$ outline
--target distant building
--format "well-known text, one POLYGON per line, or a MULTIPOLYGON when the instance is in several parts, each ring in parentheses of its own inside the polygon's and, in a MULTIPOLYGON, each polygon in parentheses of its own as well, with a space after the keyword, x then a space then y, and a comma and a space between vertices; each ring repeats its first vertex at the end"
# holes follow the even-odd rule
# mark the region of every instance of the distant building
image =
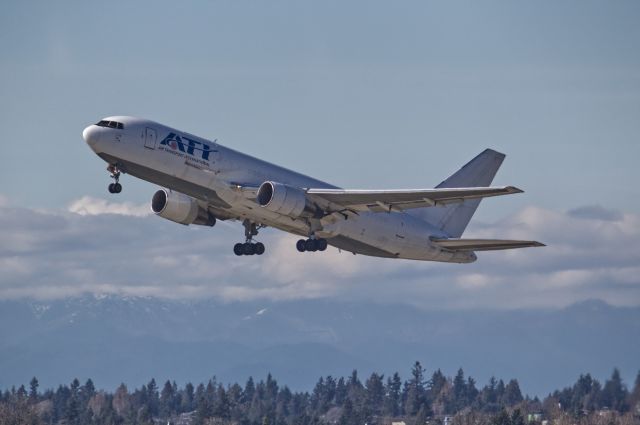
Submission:
POLYGON ((529 413, 527 417, 527 421, 530 422, 541 422, 543 418, 543 414, 539 412, 535 412, 537 413, 529 413))

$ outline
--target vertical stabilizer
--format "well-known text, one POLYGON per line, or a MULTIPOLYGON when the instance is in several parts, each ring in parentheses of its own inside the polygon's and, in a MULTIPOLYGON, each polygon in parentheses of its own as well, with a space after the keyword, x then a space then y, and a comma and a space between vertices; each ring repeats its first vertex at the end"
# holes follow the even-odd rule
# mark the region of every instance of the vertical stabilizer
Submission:
MULTIPOLYGON (((490 149, 486 149, 451 176, 439 184, 436 188, 462 188, 490 186, 493 179, 506 155, 490 149)), ((451 237, 460 238, 480 203, 481 199, 474 199, 455 204, 417 209, 408 213, 425 220, 446 232, 451 237)))

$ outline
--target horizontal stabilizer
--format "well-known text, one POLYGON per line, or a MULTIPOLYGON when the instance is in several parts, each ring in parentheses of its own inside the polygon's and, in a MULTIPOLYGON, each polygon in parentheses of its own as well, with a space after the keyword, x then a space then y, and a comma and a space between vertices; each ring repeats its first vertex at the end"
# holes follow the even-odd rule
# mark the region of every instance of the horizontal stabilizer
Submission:
POLYGON ((536 241, 510 240, 484 239, 432 239, 432 242, 442 248, 454 251, 478 251, 499 250, 530 247, 540 247, 545 245, 536 241))

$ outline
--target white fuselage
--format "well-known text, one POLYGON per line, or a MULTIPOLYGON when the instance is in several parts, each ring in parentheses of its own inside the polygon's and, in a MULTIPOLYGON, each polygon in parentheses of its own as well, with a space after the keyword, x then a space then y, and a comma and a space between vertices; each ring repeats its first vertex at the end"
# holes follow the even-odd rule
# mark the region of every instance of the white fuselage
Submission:
POLYGON ((123 123, 123 129, 102 127, 94 125, 87 127, 83 135, 90 147, 104 160, 126 173, 192 197, 205 204, 221 219, 248 220, 307 237, 313 230, 318 237, 326 238, 329 244, 351 252, 386 257, 464 263, 476 261, 474 252, 454 252, 443 249, 432 243, 430 238, 448 237, 443 232, 427 222, 404 212, 364 212, 348 215, 332 214, 320 219, 320 226, 311 230, 308 219, 291 217, 272 212, 256 203, 254 197, 248 195, 242 188, 259 186, 267 180, 302 188, 336 188, 329 184, 244 154, 211 141, 147 120, 129 117, 112 117, 104 119, 123 123))

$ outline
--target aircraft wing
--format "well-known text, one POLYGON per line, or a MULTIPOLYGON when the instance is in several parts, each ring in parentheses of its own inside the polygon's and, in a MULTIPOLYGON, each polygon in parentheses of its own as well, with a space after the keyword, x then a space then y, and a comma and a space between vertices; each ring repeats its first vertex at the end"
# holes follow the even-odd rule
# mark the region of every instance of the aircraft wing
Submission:
POLYGON ((355 190, 333 189, 308 189, 307 194, 312 197, 316 197, 332 204, 348 209, 359 211, 371 210, 377 212, 388 212, 392 210, 401 210, 434 206, 462 202, 466 200, 519 193, 524 191, 512 186, 497 187, 446 188, 426 189, 391 190, 355 190))
POLYGON ((432 239, 432 242, 442 248, 454 251, 479 251, 498 250, 529 247, 540 247, 545 245, 536 241, 510 240, 482 239, 432 239))

